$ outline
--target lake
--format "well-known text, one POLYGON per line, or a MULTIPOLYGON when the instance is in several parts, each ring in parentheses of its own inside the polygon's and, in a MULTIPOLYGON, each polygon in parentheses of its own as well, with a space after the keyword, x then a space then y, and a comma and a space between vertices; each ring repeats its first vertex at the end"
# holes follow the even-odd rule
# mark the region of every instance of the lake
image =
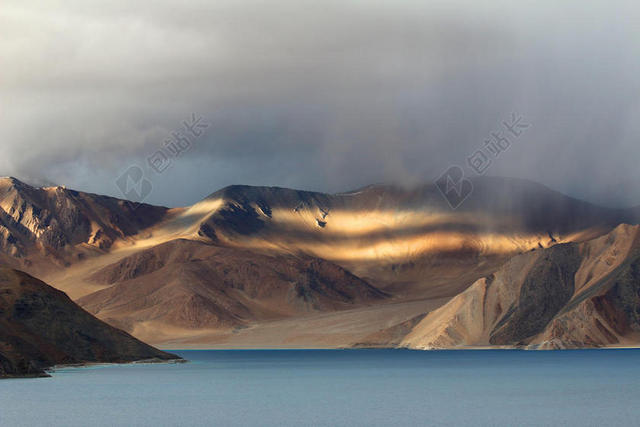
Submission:
POLYGON ((342 426, 479 425, 516 425, 593 426, 637 424, 640 417, 640 350, 594 350, 543 352, 494 350, 471 351, 344 350, 249 350, 245 351, 173 351, 191 362, 184 364, 117 365, 58 369, 47 379, 17 379, 0 381, 0 426, 49 426, 176 425, 342 426))

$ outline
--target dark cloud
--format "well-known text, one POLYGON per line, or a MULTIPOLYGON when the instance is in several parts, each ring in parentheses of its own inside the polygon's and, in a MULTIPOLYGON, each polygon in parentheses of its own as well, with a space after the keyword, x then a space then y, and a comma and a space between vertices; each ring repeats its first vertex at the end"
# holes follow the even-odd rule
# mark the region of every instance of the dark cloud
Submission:
POLYGON ((163 174, 146 171, 154 186, 148 201, 170 205, 188 204, 224 185, 238 183, 287 186, 326 191, 342 191, 375 182, 413 183, 433 179, 450 164, 462 164, 515 110, 533 125, 490 165, 489 174, 526 177, 580 197, 611 204, 640 204, 639 136, 640 132, 640 51, 638 22, 640 7, 629 1, 506 2, 430 1, 267 1, 129 2, 5 2, 0 10, 0 94, 3 98, 0 171, 38 183, 55 182, 90 191, 119 195, 115 179, 132 164, 143 164, 193 112, 213 125, 163 174))

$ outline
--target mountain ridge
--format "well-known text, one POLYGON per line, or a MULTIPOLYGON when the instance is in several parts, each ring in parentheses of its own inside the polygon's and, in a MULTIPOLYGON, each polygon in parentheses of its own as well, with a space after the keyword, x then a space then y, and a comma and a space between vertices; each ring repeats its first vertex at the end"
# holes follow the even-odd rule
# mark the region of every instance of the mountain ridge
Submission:
MULTIPOLYGON (((370 341, 377 332, 391 340, 388 345, 400 343, 408 332, 423 323, 432 311, 464 294, 477 282, 495 273, 513 258, 569 244, 579 245, 607 235, 623 222, 638 224, 639 209, 605 208, 567 196, 545 186, 525 180, 490 177, 474 178, 474 190, 458 209, 452 210, 434 183, 410 187, 380 184, 345 193, 330 194, 279 187, 235 185, 222 188, 190 206, 174 208, 134 205, 126 201, 54 187, 36 189, 13 181, 0 188, 0 210, 12 219, 0 224, 9 230, 14 223, 26 225, 20 253, 15 257, 7 246, 0 245, 0 262, 25 269, 65 292, 98 317, 152 343, 173 346, 253 340, 258 330, 270 333, 295 321, 327 329, 312 333, 323 342, 343 346, 370 341), (62 233, 61 244, 51 249, 45 234, 62 233), (329 317, 339 322, 330 327, 329 317), (375 317, 375 312, 385 313, 381 319, 375 317), (103 240, 92 238, 100 232, 103 240)), ((301 332, 282 341, 307 340, 301 332)), ((545 294, 557 291, 541 288, 545 294)))

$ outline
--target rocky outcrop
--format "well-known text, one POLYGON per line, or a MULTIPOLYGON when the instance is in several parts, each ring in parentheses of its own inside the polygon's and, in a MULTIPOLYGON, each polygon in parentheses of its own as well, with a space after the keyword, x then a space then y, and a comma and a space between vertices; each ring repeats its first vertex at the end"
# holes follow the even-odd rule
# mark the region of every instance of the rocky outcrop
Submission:
POLYGON ((490 335, 490 343, 496 345, 505 345, 522 342, 542 331, 563 307, 569 302, 575 291, 575 275, 580 265, 580 259, 578 247, 574 244, 557 245, 544 251, 528 272, 520 288, 518 299, 500 320, 490 335))
POLYGON ((630 255, 627 260, 609 274, 595 287, 580 297, 564 311, 557 316, 553 320, 541 335, 534 340, 534 346, 569 348, 596 347, 610 345, 637 345, 640 334, 640 250, 636 249, 630 255))

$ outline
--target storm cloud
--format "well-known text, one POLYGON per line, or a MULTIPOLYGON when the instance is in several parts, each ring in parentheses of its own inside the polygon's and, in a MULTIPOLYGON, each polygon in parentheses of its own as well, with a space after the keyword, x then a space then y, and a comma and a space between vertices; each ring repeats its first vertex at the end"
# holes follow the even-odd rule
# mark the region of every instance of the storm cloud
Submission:
POLYGON ((434 180, 452 163, 467 167, 467 159, 515 112, 531 126, 493 161, 486 174, 529 178, 573 195, 604 204, 629 205, 640 204, 640 80, 636 77, 640 69, 640 6, 631 1, 364 1, 111 1, 8 1, 0 9, 0 95, 2 102, 0 136, 0 175, 12 175, 34 184, 52 183, 122 197, 115 182, 132 165, 140 165, 154 186, 148 202, 172 206, 189 204, 227 184, 275 185, 334 192, 379 182, 410 184, 434 180), (146 161, 194 114, 211 126, 161 174, 151 169, 146 161))

